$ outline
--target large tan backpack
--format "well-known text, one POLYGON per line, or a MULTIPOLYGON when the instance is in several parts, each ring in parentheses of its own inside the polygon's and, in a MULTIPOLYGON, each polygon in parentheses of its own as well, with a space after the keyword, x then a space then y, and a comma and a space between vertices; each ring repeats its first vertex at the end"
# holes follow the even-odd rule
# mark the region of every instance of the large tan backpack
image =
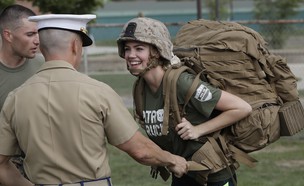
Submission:
MULTIPOLYGON (((182 65, 171 66, 166 72, 163 81, 164 90, 163 94, 165 102, 162 133, 165 135, 169 126, 180 123, 182 117, 187 115, 185 108, 187 104, 197 87, 200 79, 204 80, 217 87, 240 97, 246 101, 252 106, 253 110, 249 116, 229 127, 203 138, 204 142, 208 141, 210 145, 208 148, 195 154, 200 154, 204 151, 215 151, 219 156, 222 162, 233 164, 235 159, 252 167, 257 160, 250 157, 247 153, 259 150, 276 141, 282 136, 288 136, 293 135, 303 129, 304 111, 299 99, 297 88, 296 79, 287 64, 285 59, 280 56, 270 53, 266 47, 266 43, 260 34, 249 28, 233 22, 222 22, 205 20, 201 19, 188 22, 179 31, 176 36, 174 44, 174 53, 182 60, 182 65), (184 105, 178 105, 176 93, 176 82, 180 74, 187 71, 196 75, 196 77, 186 96, 184 105)), ((143 108, 142 96, 143 86, 142 77, 135 82, 133 91, 134 105, 134 115, 139 123, 143 122, 142 112, 143 108)), ((203 157, 198 157, 198 161, 203 157)), ((215 172, 214 167, 211 172, 215 172)))
POLYGON ((292 135, 302 130, 304 126, 303 122, 304 116, 303 108, 299 100, 296 79, 287 64, 285 59, 280 56, 272 54, 267 48, 267 44, 259 33, 249 28, 233 22, 225 22, 211 21, 202 19, 189 22, 180 29, 176 36, 174 46, 174 52, 181 60, 184 64, 192 69, 197 73, 202 73, 209 83, 221 89, 229 92, 240 97, 249 103, 253 107, 253 112, 249 116, 228 128, 224 132, 225 136, 232 144, 245 151, 250 152, 258 150, 277 140, 280 136, 287 135, 292 135))

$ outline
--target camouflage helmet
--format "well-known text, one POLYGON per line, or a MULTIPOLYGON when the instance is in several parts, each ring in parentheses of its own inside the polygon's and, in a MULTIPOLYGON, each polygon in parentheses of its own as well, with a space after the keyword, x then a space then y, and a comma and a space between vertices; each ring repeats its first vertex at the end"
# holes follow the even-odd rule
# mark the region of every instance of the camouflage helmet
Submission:
POLYGON ((173 47, 173 45, 171 41, 170 34, 166 26, 161 22, 157 20, 145 17, 140 17, 132 19, 125 24, 119 37, 117 40, 118 48, 118 53, 120 57, 124 58, 124 41, 128 41, 132 40, 134 41, 138 41, 154 45, 158 50, 161 56, 165 59, 169 61, 172 59, 173 55, 172 51, 173 47))

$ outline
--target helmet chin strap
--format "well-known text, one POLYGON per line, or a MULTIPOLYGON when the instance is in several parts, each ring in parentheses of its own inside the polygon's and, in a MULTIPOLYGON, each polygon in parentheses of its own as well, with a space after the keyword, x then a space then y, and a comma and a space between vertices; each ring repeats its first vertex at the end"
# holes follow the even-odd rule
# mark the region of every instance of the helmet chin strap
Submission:
POLYGON ((159 59, 157 58, 152 58, 151 57, 150 62, 146 68, 144 69, 129 69, 128 65, 127 68, 129 71, 133 76, 142 77, 145 73, 153 68, 154 68, 159 65, 159 61, 158 63, 159 59))

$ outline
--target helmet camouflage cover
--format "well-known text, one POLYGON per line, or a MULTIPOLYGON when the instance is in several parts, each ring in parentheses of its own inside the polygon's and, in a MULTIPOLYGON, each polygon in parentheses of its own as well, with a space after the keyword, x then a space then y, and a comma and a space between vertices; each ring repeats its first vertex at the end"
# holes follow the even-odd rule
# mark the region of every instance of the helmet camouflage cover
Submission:
POLYGON ((125 24, 119 37, 117 40, 118 48, 118 53, 120 57, 124 58, 124 41, 128 41, 132 40, 134 41, 138 41, 154 45, 158 50, 161 56, 165 59, 169 61, 171 60, 173 53, 172 54, 173 45, 171 41, 170 34, 166 26, 161 22, 157 20, 145 17, 140 17, 132 19, 130 21, 125 24))

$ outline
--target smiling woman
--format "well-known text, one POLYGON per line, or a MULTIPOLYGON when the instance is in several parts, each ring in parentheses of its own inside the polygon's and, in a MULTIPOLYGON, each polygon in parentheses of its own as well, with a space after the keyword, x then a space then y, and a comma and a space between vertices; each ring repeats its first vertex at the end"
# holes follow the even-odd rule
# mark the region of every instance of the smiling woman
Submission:
MULTIPOLYGON (((134 115, 148 136, 163 149, 175 154, 196 162, 202 171, 191 172, 178 179, 174 174, 172 177, 172 186, 187 185, 198 186, 203 184, 214 185, 235 185, 235 167, 225 165, 221 166, 222 162, 215 158, 215 151, 210 143, 198 139, 230 125, 245 117, 250 113, 251 109, 250 105, 243 100, 225 91, 218 89, 203 81, 199 81, 196 86, 192 86, 195 78, 195 74, 185 71, 178 76, 170 72, 174 69, 182 69, 180 61, 173 53, 173 45, 170 38, 170 34, 166 26, 161 21, 146 17, 138 17, 130 20, 125 24, 117 41, 119 56, 125 59, 129 72, 134 76, 138 77, 134 85, 133 93, 134 103, 134 115), (186 108, 182 119, 175 119, 169 111, 174 108, 168 102, 173 99, 186 108), (191 86, 195 93, 189 96, 189 102, 185 99, 191 86), (177 93, 174 95, 168 88, 174 87, 177 93), (215 110, 222 112, 214 118, 213 115, 215 110), (173 76, 178 80, 169 85, 170 77, 173 82, 173 76), (214 168, 206 167, 206 164, 213 164, 214 168), (205 154, 206 151, 210 152, 214 152, 214 154, 205 154), (208 158, 211 162, 205 162, 208 158)), ((157 172, 160 168, 153 168, 152 172, 157 172)), ((235 162, 230 158, 231 162, 235 162)), ((191 165, 189 170, 192 170, 191 165)))

